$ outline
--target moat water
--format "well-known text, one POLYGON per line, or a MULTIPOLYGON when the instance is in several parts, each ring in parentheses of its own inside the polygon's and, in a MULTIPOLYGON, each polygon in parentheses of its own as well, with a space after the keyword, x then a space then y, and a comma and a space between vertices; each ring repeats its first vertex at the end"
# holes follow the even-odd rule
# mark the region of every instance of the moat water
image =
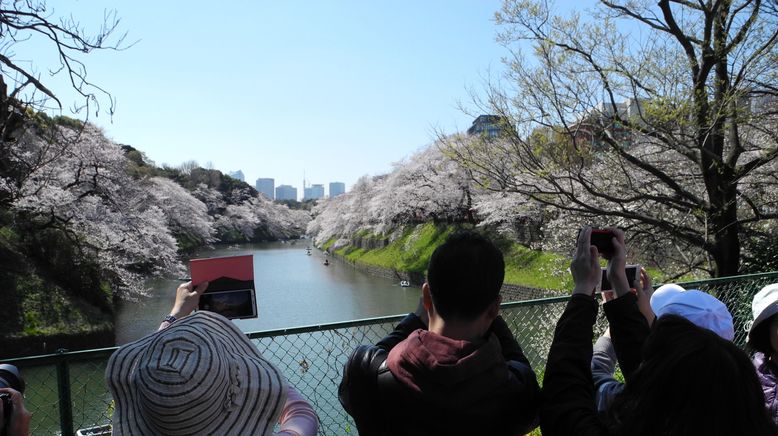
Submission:
MULTIPOLYGON (((310 241, 300 240, 293 243, 273 243, 245 244, 228 247, 223 246, 194 253, 192 258, 254 254, 254 272, 257 297, 258 315, 257 319, 235 320, 236 325, 246 332, 286 328, 405 313, 414 310, 418 302, 421 289, 413 287, 401 287, 399 281, 369 275, 339 261, 329 259, 329 267, 323 264, 328 258, 320 250, 313 248, 310 255, 305 254, 310 241)), ((129 302, 120 304, 117 310, 116 326, 117 344, 124 344, 156 330, 164 316, 168 314, 173 304, 176 288, 182 282, 174 278, 151 281, 147 284, 151 288, 149 297, 139 302, 129 302)))

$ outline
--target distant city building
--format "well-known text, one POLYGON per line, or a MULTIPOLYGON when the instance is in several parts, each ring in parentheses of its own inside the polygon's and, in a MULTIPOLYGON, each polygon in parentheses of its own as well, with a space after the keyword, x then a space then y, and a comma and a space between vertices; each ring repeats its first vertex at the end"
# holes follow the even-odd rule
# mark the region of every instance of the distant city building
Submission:
POLYGON ((627 147, 633 144, 633 130, 624 126, 618 119, 640 123, 641 118, 640 114, 641 104, 639 100, 633 99, 628 99, 624 102, 612 104, 601 103, 580 115, 577 122, 573 123, 570 130, 574 132, 574 138, 579 145, 585 145, 597 151, 609 147, 605 137, 613 138, 621 147, 627 147))
POLYGON ((341 182, 332 182, 330 183, 329 184, 329 194, 330 198, 333 198, 337 196, 345 193, 345 184, 341 182))
POLYGON ((275 188, 275 200, 297 200, 297 190, 295 187, 288 185, 280 185, 275 188))
POLYGON ((272 201, 275 197, 275 187, 273 178, 258 178, 256 181, 256 189, 267 198, 272 201))
POLYGON ((473 122, 471 126, 467 131, 467 134, 472 136, 477 135, 481 135, 490 138, 498 137, 502 131, 511 127, 510 121, 504 117, 496 115, 479 115, 473 122))
POLYGON ((243 172, 241 171, 243 170, 236 170, 238 171, 230 172, 227 175, 235 179, 246 182, 245 181, 245 177, 243 172))
POLYGON ((314 184, 304 189, 304 193, 303 200, 315 200, 324 198, 324 184, 314 184))

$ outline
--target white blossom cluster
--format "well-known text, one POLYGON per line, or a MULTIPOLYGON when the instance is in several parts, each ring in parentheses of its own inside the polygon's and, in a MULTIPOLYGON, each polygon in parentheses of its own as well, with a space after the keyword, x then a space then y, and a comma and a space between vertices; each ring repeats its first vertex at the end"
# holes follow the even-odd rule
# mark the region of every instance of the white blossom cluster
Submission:
POLYGON ((493 225, 512 224, 518 217, 535 216, 540 212, 539 208, 530 206, 524 197, 516 193, 490 190, 476 184, 468 170, 449 157, 442 149, 437 142, 426 147, 409 158, 394 164, 393 171, 388 174, 372 177, 365 176, 358 180, 349 193, 320 201, 313 209, 314 219, 309 223, 307 231, 318 245, 336 237, 335 248, 347 243, 348 238, 362 231, 378 234, 390 234, 395 229, 404 224, 432 221, 470 222, 481 225, 493 225))
POLYGON ((25 169, 16 179, 0 179, 0 197, 6 198, 9 209, 38 228, 53 228, 61 230, 87 256, 96 262, 118 295, 131 298, 145 294, 144 282, 148 275, 178 274, 183 272, 178 255, 178 238, 184 238, 201 246, 218 241, 217 236, 224 228, 237 230, 246 240, 251 239, 258 227, 264 228, 268 239, 301 236, 309 216, 306 212, 297 211, 251 196, 241 203, 227 205, 220 192, 202 185, 192 193, 170 179, 159 177, 133 178, 127 170, 131 164, 121 147, 109 140, 95 126, 87 125, 81 131, 59 126, 47 134, 31 127, 17 138, 11 159, 15 167, 25 169))

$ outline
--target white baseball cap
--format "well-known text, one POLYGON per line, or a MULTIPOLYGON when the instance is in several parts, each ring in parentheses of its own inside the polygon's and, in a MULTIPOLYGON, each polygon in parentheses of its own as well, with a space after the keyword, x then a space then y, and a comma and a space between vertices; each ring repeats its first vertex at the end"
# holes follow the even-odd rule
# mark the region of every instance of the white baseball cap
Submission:
POLYGON ((749 333, 749 337, 756 326, 777 313, 778 313, 778 283, 774 283, 763 287, 754 297, 752 301, 752 306, 753 320, 750 327, 749 333))
POLYGON ((734 338, 734 326, 732 316, 724 303, 707 293, 697 290, 689 290, 678 292, 673 292, 666 298, 660 298, 658 307, 654 307, 654 298, 651 303, 657 318, 669 314, 683 317, 699 327, 712 331, 721 337, 732 342, 734 338))
POLYGON ((654 313, 658 314, 659 309, 667 303, 667 301, 679 293, 685 291, 685 289, 679 285, 672 283, 665 284, 656 289, 652 295, 650 301, 650 305, 654 313))

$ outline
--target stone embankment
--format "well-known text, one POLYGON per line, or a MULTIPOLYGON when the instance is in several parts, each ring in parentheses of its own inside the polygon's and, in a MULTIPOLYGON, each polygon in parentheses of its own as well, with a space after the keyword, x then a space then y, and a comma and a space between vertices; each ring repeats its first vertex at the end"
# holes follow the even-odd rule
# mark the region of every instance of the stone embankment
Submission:
POLYGON ((114 328, 106 328, 89 332, 75 333, 60 333, 45 335, 36 335, 16 337, 1 337, 0 342, 3 358, 10 358, 57 353, 61 348, 68 351, 109 347, 116 346, 114 328))

